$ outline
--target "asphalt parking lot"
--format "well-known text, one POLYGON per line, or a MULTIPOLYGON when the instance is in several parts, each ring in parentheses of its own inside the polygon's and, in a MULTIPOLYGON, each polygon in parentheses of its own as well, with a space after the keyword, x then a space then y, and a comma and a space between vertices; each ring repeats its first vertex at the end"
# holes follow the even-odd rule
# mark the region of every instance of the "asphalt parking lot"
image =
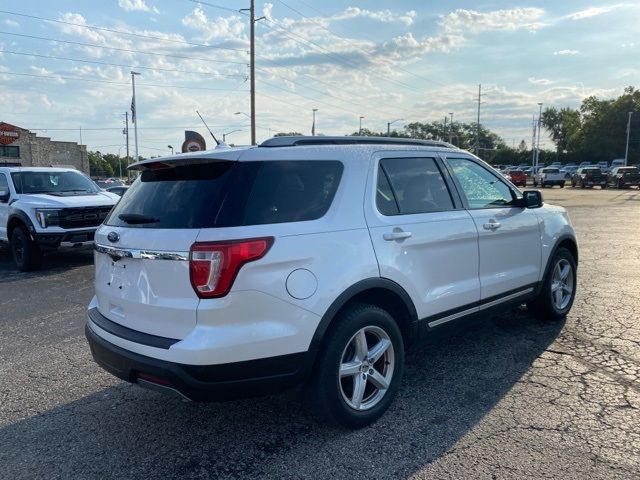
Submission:
POLYGON ((332 429, 316 422, 305 410, 298 390, 272 397, 217 404, 190 404, 124 383, 108 375, 93 363, 83 333, 86 306, 92 295, 92 253, 63 254, 48 259, 42 272, 23 274, 13 270, 6 249, 0 248, 0 478, 21 478, 413 478, 492 479, 515 478, 640 478, 640 191, 560 189, 544 189, 545 200, 567 206, 580 241, 579 289, 573 309, 563 324, 541 323, 520 310, 473 325, 447 338, 429 342, 410 352, 403 387, 390 411, 375 425, 355 432, 332 429))

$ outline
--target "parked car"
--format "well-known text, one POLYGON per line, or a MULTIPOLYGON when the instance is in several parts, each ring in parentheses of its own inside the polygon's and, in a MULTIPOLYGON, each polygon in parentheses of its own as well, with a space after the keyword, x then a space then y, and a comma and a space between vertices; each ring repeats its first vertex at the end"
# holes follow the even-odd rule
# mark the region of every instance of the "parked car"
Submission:
POLYGON ((449 324, 473 315, 482 316, 526 302, 534 313, 549 321, 563 318, 572 306, 576 290, 577 245, 571 224, 563 207, 544 205, 539 191, 518 191, 486 163, 471 154, 436 141, 366 137, 299 137, 274 137, 255 147, 215 150, 188 156, 148 159, 132 165, 143 172, 96 233, 95 295, 89 306, 86 333, 94 359, 108 371, 126 381, 200 401, 261 394, 303 383, 313 408, 321 418, 353 429, 368 425, 386 412, 401 384, 406 348, 449 324))
POLYGON ((557 185, 564 189, 565 183, 565 176, 563 172, 561 172, 559 168, 555 167, 546 167, 541 169, 540 169, 538 173, 534 175, 533 182, 534 187, 537 187, 539 184, 542 188, 549 187, 554 187, 552 186, 557 185))
POLYGON ((514 185, 519 186, 526 187, 527 181, 527 177, 526 173, 521 170, 517 169, 512 169, 507 171, 507 175, 510 180, 514 185))
POLYGON ((40 265, 43 253, 63 248, 74 248, 93 245, 95 230, 103 221, 119 197, 111 193, 101 191, 90 178, 75 169, 48 167, 0 167, 0 241, 8 243, 13 260, 18 270, 27 271, 37 269, 40 265))
POLYGON ((565 180, 570 180, 575 172, 577 171, 578 167, 574 165, 568 165, 561 169, 561 172, 563 172, 565 176, 565 180))
POLYGON ((612 169, 607 178, 607 184, 620 189, 625 188, 629 188, 632 186, 636 186, 640 188, 640 172, 638 167, 633 166, 616 167, 612 169))
POLYGON ((573 176, 571 182, 573 188, 578 186, 581 188, 592 187, 598 185, 603 189, 605 189, 607 185, 607 179, 599 167, 590 166, 588 167, 580 167, 573 176))
POLYGON ((593 163, 593 162, 584 161, 579 164, 579 168, 583 167, 596 166, 593 163))
POLYGON ((616 167, 625 166, 625 159, 615 159, 611 162, 610 169, 611 170, 612 170, 616 167))
POLYGON ((121 197, 128 190, 129 186, 123 185, 120 186, 115 186, 109 187, 105 190, 112 193, 113 193, 121 197))

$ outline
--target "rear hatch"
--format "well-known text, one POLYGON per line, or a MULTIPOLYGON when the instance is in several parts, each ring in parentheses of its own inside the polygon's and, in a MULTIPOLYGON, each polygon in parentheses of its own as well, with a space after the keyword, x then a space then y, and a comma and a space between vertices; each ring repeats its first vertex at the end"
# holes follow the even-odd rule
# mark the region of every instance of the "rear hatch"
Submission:
POLYGON ((149 164, 125 194, 96 233, 95 272, 95 286, 98 312, 112 321, 132 329, 154 335, 182 340, 195 326, 199 299, 191 285, 189 265, 189 252, 201 229, 213 226, 231 178, 236 161, 202 161, 189 164, 161 163, 149 164))

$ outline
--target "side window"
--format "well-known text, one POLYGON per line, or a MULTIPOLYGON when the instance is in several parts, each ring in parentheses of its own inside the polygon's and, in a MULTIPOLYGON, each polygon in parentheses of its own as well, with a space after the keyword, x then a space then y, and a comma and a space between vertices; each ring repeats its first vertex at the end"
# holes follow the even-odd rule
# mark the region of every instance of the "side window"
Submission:
POLYGON ((447 162, 451 166, 454 175, 458 181, 467 200, 469 208, 476 209, 501 207, 511 205, 514 199, 514 195, 511 189, 495 175, 481 165, 468 159, 448 159, 447 162))
POLYGON ((453 202, 441 173, 434 159, 430 158, 396 158, 381 160, 379 166, 376 202, 378 210, 384 215, 413 214, 450 210, 454 208, 453 202))
POLYGON ((4 173, 0 173, 0 190, 8 190, 9 188, 7 179, 4 173))

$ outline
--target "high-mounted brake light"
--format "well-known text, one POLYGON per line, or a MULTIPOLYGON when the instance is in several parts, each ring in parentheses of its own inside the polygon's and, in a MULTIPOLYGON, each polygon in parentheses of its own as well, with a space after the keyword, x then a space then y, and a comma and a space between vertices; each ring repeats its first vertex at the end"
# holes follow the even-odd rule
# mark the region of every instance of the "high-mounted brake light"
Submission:
POLYGON ((231 288, 239 270, 246 263, 260 259, 267 253, 274 241, 273 237, 258 238, 215 242, 199 242, 192 245, 190 253, 190 279, 195 292, 201 298, 215 298, 225 296, 231 288))

